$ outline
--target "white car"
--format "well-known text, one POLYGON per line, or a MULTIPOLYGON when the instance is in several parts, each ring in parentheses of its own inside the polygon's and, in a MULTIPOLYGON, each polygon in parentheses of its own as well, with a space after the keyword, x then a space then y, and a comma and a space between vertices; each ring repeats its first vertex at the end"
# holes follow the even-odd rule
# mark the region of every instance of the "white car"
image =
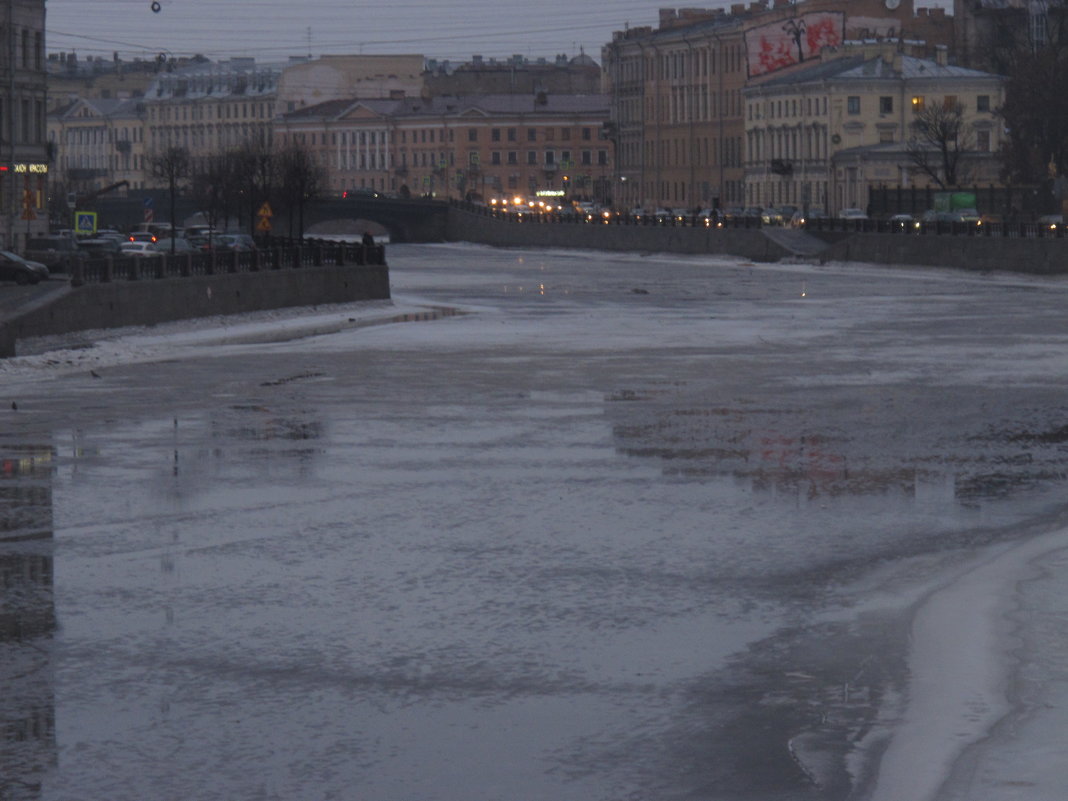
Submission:
POLYGON ((120 255, 129 256, 159 258, 162 254, 154 247, 155 243, 146 241, 135 241, 133 242, 125 242, 120 247, 120 255))
POLYGON ((858 208, 847 208, 840 210, 838 215, 839 219, 848 220, 867 220, 869 218, 866 212, 858 208))

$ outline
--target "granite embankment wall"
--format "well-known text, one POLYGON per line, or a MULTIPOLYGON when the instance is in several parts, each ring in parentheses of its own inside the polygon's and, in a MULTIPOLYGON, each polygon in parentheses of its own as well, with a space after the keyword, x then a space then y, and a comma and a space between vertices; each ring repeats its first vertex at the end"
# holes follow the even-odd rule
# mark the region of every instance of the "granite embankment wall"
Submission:
POLYGON ((819 254, 820 261, 855 261, 882 264, 948 267, 980 272, 1000 271, 1047 275, 1068 275, 1068 238, 1004 238, 993 236, 951 236, 866 233, 854 235, 830 245, 819 254))
POLYGON ((450 241, 467 241, 503 247, 545 247, 637 252, 665 252, 687 254, 712 254, 735 255, 758 261, 777 261, 792 255, 791 251, 765 237, 759 229, 730 228, 716 229, 697 227, 588 223, 543 223, 532 217, 529 221, 518 222, 450 207, 447 234, 450 241))
POLYGON ((388 267, 384 265, 324 266, 182 277, 150 278, 93 283, 76 287, 64 284, 0 322, 0 357, 16 355, 18 341, 29 338, 84 330, 149 325, 178 320, 283 308, 390 298, 388 267))
POLYGON ((760 228, 718 228, 642 225, 516 222, 454 207, 449 209, 448 237, 453 241, 468 241, 506 247, 586 248, 615 251, 734 255, 757 261, 775 261, 803 256, 823 262, 852 261, 891 265, 936 266, 978 271, 1009 271, 1051 275, 1068 273, 1068 238, 1048 237, 1036 238, 898 233, 815 232, 813 238, 823 240, 803 253, 775 242, 760 228))

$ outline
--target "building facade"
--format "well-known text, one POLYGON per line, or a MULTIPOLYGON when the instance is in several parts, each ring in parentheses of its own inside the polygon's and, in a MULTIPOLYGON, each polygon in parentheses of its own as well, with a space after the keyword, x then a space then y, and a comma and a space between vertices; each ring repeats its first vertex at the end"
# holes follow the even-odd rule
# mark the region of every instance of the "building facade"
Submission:
POLYGON ((68 193, 91 193, 124 181, 129 189, 145 188, 146 174, 144 132, 145 106, 142 98, 124 99, 79 99, 48 114, 48 140, 54 155, 51 172, 51 182, 54 190, 68 193))
POLYGON ((871 186, 927 187, 936 179, 917 165, 923 159, 937 175, 940 155, 923 142, 914 125, 918 114, 930 106, 963 109, 963 126, 960 136, 947 145, 962 152, 957 183, 990 184, 998 182, 999 164, 995 156, 1003 134, 995 113, 1003 98, 1004 77, 946 64, 946 59, 928 60, 905 55, 891 47, 866 47, 845 50, 818 64, 746 89, 745 204, 754 207, 817 207, 834 214, 845 208, 866 208, 871 186))
POLYGON ((723 10, 661 9, 658 29, 647 27, 617 31, 601 53, 606 89, 611 99, 610 131, 617 147, 618 206, 707 207, 742 206, 745 201, 745 88, 802 67, 818 58, 823 49, 838 47, 853 39, 922 39, 931 49, 952 40, 952 22, 941 9, 915 10, 911 0, 776 0, 723 10))
POLYGON ((359 100, 331 102, 282 116, 276 124, 276 137, 281 145, 294 141, 310 149, 324 169, 330 191, 340 194, 347 190, 362 189, 406 195, 473 199, 512 195, 532 196, 538 192, 559 192, 603 202, 610 200, 613 171, 612 144, 603 131, 608 117, 608 99, 603 95, 558 95, 541 93, 530 96, 513 94, 464 97, 405 98, 400 100, 359 100))
POLYGON ((47 183, 49 164, 46 136, 46 78, 44 42, 45 0, 8 0, 0 14, 0 39, 4 43, 0 48, 0 111, 0 247, 19 250, 28 237, 47 232, 47 183))
POLYGON ((145 119, 144 146, 148 159, 172 146, 188 150, 194 171, 203 166, 207 157, 246 143, 254 143, 269 148, 271 144, 272 121, 276 113, 277 83, 282 70, 280 65, 256 65, 253 58, 237 58, 218 63, 207 62, 161 74, 150 86, 144 97, 145 119))

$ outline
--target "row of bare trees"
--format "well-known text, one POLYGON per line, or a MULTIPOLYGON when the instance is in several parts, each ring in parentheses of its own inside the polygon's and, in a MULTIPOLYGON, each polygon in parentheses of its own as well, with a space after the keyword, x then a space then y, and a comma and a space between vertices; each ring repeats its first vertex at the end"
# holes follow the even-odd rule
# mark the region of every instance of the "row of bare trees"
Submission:
POLYGON ((290 144, 278 150, 257 141, 250 141, 227 150, 195 158, 184 147, 170 146, 150 155, 148 161, 153 177, 167 188, 170 205, 170 219, 174 219, 175 198, 186 186, 213 229, 234 218, 247 224, 250 231, 255 231, 260 210, 265 202, 288 216, 288 236, 302 238, 304 233, 304 213, 306 205, 320 195, 325 185, 325 170, 300 144, 290 144))

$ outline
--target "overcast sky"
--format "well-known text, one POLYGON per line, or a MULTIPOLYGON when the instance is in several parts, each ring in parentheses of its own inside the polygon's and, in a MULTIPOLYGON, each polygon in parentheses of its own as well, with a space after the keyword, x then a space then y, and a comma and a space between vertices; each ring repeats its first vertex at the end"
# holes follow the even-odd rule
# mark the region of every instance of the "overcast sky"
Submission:
POLYGON ((284 59, 291 55, 360 53, 418 53, 428 57, 467 60, 475 53, 487 57, 577 55, 581 47, 599 61, 601 45, 610 40, 613 31, 627 26, 655 25, 660 4, 654 0, 614 0, 604 3, 577 3, 567 0, 396 0, 384 3, 355 0, 159 0, 160 12, 151 11, 152 0, 47 0, 47 43, 49 51, 76 51, 80 56, 111 55, 116 50, 124 57, 153 56, 164 51, 178 55, 203 54, 213 59, 236 55, 254 55, 260 60, 284 59))
MULTIPOLYGON (((214 59, 237 55, 255 55, 259 61, 283 60, 293 55, 368 53, 416 53, 432 58, 466 61, 475 53, 488 57, 577 55, 581 48, 600 62, 600 49, 617 29, 657 24, 659 7, 713 7, 730 5, 730 0, 690 3, 661 0, 609 0, 605 2, 575 2, 571 0, 400 0, 389 2, 353 0, 158 0, 160 12, 152 12, 152 0, 47 0, 47 43, 49 51, 76 51, 80 57, 95 56, 154 57, 163 51, 177 56, 200 53, 214 59)), ((950 0, 931 0, 930 6, 950 0)))

